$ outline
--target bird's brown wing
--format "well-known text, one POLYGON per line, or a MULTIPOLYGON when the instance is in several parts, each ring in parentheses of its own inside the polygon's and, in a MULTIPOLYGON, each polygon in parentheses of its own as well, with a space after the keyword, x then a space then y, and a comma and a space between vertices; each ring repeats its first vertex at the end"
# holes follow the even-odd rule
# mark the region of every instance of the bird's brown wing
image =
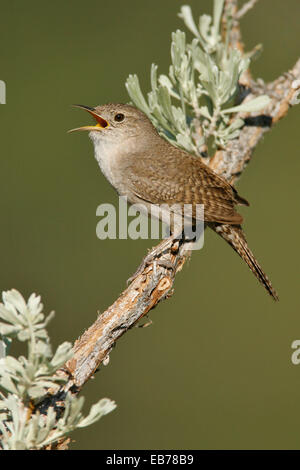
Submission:
MULTIPOLYGON (((239 197, 235 189, 222 178, 217 175, 198 158, 173 147, 170 154, 170 146, 168 146, 167 156, 155 157, 154 151, 150 157, 144 158, 138 155, 133 155, 126 160, 126 164, 122 170, 125 174, 130 189, 140 200, 154 204, 167 204, 171 206, 175 204, 182 208, 184 204, 192 204, 193 216, 196 220, 196 204, 204 204, 204 220, 208 222, 217 222, 231 224, 241 224, 243 219, 241 215, 235 211, 234 205, 248 202, 239 197)), ((174 212, 178 211, 175 207, 174 212)))

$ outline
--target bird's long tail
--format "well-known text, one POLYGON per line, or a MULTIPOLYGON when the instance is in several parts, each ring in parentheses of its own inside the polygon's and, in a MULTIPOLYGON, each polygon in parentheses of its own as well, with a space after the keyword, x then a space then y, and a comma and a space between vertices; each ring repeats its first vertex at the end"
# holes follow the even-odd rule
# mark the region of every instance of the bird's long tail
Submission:
POLYGON ((212 229, 230 244, 230 245, 241 257, 247 264, 259 281, 273 298, 274 300, 278 301, 279 298, 270 281, 267 276, 262 269, 248 246, 245 236, 242 229, 240 225, 234 225, 214 223, 208 223, 209 227, 212 229))

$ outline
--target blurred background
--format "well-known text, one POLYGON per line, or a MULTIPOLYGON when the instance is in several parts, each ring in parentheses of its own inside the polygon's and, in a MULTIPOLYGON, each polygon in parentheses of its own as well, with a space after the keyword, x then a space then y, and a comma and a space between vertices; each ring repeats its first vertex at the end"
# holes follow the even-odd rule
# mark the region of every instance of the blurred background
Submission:
MULTIPOLYGON (((280 294, 280 303, 274 303, 238 256, 218 237, 207 231, 204 250, 194 253, 191 260, 177 277, 174 296, 150 313, 153 325, 144 329, 134 328, 121 338, 111 355, 111 362, 84 387, 86 411, 94 401, 105 396, 115 400, 119 408, 92 427, 74 433, 73 449, 231 449, 300 448, 300 368, 291 363, 291 342, 300 337, 299 296, 299 245, 300 223, 296 216, 298 212, 300 159, 298 137, 300 121, 299 109, 295 108, 264 138, 238 185, 239 193, 252 203, 243 211, 248 242, 280 294)), ((138 0, 84 3, 78 0, 66 1, 11 0, 2 3, 0 36, 1 58, 0 78, 7 84, 7 104, 0 106, 1 183, 0 188, 1 222, 1 291, 15 287, 27 298, 32 291, 42 295, 46 313, 54 308, 56 316, 49 329, 54 347, 66 340, 73 342, 116 298, 125 287, 127 278, 133 273, 152 242, 127 240, 101 241, 96 238, 96 207, 103 202, 118 203, 117 195, 99 171, 87 133, 68 135, 66 130, 92 122, 86 113, 70 107, 71 103, 96 104, 129 101, 124 84, 129 73, 138 73, 144 92, 148 91, 150 64, 155 61, 163 74, 168 71, 171 32, 184 26, 177 14, 183 2, 176 0, 142 2, 138 0)), ((263 56, 252 66, 253 75, 269 81, 291 68, 299 55, 299 0, 288 0, 283 9, 281 0, 263 0, 242 21, 243 38, 248 51, 261 42, 264 46, 263 56)), ((196 19, 200 13, 211 13, 212 1, 189 0, 196 19)))

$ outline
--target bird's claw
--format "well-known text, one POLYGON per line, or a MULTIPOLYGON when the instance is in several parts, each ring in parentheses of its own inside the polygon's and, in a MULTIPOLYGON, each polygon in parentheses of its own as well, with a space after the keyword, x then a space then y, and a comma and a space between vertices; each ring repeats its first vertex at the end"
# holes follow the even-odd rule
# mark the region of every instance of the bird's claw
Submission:
POLYGON ((134 281, 140 274, 142 274, 146 267, 153 263, 154 265, 154 270, 156 265, 164 268, 167 269, 172 270, 173 274, 175 272, 175 268, 174 264, 167 260, 159 259, 155 259, 155 257, 147 255, 133 275, 128 279, 127 280, 127 285, 128 285, 134 281))

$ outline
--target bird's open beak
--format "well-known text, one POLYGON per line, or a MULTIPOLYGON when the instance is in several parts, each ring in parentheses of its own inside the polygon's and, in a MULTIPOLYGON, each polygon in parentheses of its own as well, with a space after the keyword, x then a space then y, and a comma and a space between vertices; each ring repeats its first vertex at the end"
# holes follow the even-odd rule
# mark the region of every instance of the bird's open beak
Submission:
POLYGON ((107 121, 95 112, 95 108, 93 108, 83 105, 79 105, 77 104, 72 106, 85 110, 88 112, 92 115, 97 122, 97 124, 93 126, 85 126, 69 130, 68 132, 81 131, 100 131, 103 129, 108 127, 109 125, 108 121, 107 121))

